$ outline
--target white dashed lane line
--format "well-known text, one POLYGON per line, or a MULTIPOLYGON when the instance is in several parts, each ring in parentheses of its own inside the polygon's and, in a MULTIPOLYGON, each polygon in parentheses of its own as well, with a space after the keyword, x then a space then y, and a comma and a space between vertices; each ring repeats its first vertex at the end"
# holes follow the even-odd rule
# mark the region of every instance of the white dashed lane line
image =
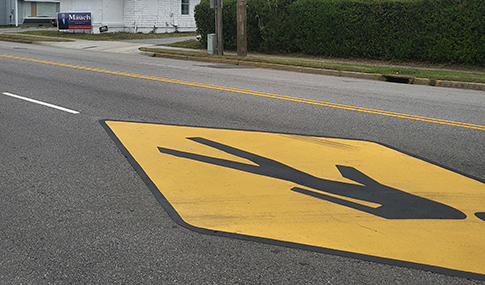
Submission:
POLYGON ((21 96, 6 92, 4 92, 1 94, 8 96, 19 99, 27 101, 33 103, 45 106, 73 114, 78 114, 81 112, 70 109, 59 106, 52 104, 29 98, 21 96))

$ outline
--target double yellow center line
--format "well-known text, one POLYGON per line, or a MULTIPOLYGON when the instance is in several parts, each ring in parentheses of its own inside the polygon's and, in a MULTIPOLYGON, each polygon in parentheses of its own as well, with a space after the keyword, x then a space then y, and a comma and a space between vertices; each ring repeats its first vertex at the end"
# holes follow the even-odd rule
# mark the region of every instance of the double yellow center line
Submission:
POLYGON ((263 97, 309 104, 328 107, 386 116, 413 120, 433 123, 437 124, 446 125, 485 131, 485 125, 480 125, 460 122, 413 115, 388 111, 367 108, 341 104, 326 102, 315 100, 295 97, 242 89, 194 82, 151 76, 142 75, 130 73, 113 71, 104 69, 94 68, 54 62, 0 54, 0 57, 40 63, 71 68, 77 69, 130 77, 165 82, 211 89, 220 90, 263 97))

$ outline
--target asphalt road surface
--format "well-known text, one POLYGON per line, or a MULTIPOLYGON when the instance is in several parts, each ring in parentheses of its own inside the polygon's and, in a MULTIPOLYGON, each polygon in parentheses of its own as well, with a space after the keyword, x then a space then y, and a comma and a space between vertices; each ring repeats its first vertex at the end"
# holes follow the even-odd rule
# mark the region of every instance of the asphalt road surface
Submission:
POLYGON ((146 122, 171 125, 343 138, 376 142, 480 181, 485 181, 485 93, 481 92, 312 75, 228 65, 154 58, 138 55, 125 55, 0 42, 0 284, 74 284, 79 283, 114 284, 468 284, 485 284, 483 281, 424 270, 363 259, 244 239, 205 234, 185 228, 171 218, 100 122, 104 120, 146 122), (44 102, 68 109, 57 109, 40 103, 44 102), (13 95, 36 100, 27 101, 13 95), (468 123, 456 127, 456 122, 468 123))

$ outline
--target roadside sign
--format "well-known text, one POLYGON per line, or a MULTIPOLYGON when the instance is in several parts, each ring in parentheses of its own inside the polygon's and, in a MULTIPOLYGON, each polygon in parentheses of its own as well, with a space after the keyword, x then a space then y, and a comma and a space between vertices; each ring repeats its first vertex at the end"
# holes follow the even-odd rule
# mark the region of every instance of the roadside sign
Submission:
POLYGON ((92 26, 91 23, 91 12, 57 12, 57 24, 58 30, 91 30, 92 26))
POLYGON ((205 128, 116 121, 104 121, 105 127, 172 217, 186 227, 206 233, 218 234, 307 249, 474 278, 485 279, 485 183, 374 142, 344 139, 249 131, 205 128))

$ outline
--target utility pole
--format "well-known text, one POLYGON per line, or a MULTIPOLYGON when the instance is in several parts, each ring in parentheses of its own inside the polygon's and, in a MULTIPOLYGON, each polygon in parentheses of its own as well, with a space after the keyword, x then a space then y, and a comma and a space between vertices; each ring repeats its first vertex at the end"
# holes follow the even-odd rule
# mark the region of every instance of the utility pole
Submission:
POLYGON ((216 29, 217 49, 217 55, 223 55, 223 39, 222 35, 223 27, 223 17, 222 12, 223 0, 215 0, 216 4, 215 11, 216 9, 216 29))
POLYGON ((239 56, 243 56, 243 57, 247 56, 247 4, 246 0, 237 0, 237 55, 239 56))

